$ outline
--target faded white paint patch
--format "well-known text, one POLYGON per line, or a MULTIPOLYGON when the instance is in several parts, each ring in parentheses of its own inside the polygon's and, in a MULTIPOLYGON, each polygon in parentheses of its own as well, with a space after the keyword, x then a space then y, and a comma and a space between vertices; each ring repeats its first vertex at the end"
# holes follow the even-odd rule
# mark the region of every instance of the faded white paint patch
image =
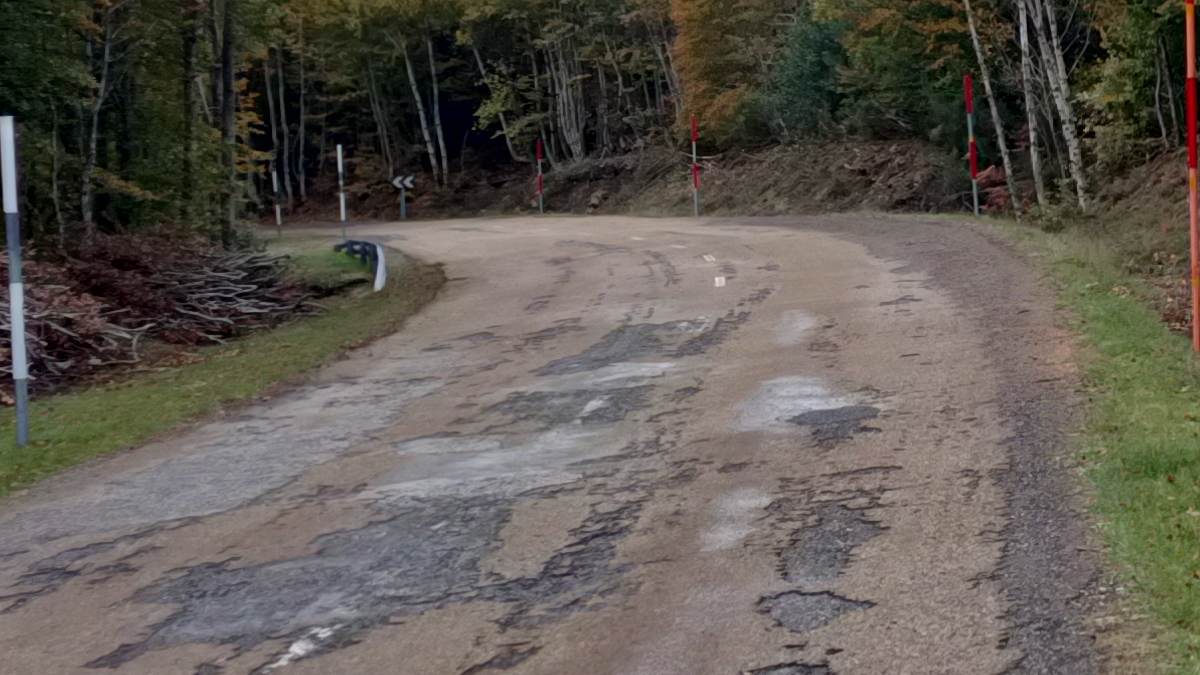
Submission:
POLYGON ((755 529, 755 522, 762 517, 762 510, 770 504, 771 497, 759 489, 740 489, 728 493, 719 498, 713 507, 713 526, 701 533, 702 551, 709 552, 732 549, 741 544, 755 529))
POLYGON ((332 637, 339 626, 315 628, 311 630, 303 637, 293 642, 283 654, 277 660, 263 667, 263 672, 270 672, 282 668, 307 657, 316 651, 322 642, 332 637))
POLYGON ((764 382, 753 396, 742 404, 738 427, 741 431, 801 431, 786 420, 806 412, 839 408, 854 405, 854 401, 849 398, 833 394, 819 378, 801 377, 784 377, 764 382))
POLYGON ((705 254, 703 257, 704 260, 709 263, 716 263, 716 257, 710 254, 705 254))
POLYGON ((715 287, 720 288, 726 287, 727 281, 726 277, 722 276, 715 277, 715 287))
POLYGON ((630 238, 635 241, 645 241, 645 238, 637 236, 634 236, 630 238))
POLYGON ((793 346, 803 343, 807 333, 818 325, 817 318, 805 312, 798 310, 784 312, 777 330, 776 343, 782 346, 793 346))
POLYGON ((583 418, 597 411, 610 406, 610 402, 608 397, 598 397, 588 402, 580 413, 580 419, 576 422, 581 422, 583 418))

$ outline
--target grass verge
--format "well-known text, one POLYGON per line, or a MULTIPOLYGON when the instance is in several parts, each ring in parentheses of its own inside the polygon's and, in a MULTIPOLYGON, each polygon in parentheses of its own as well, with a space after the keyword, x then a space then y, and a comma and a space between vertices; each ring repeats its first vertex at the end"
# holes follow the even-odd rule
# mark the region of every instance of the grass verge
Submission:
MULTIPOLYGON (((323 300, 327 312, 298 319, 272 330, 254 334, 226 345, 195 350, 194 358, 182 365, 132 375, 110 384, 97 385, 34 400, 31 418, 31 444, 24 449, 14 446, 14 416, 11 408, 0 413, 0 496, 72 465, 138 445, 230 406, 261 396, 274 387, 338 357, 347 350, 393 332, 435 296, 445 278, 439 268, 405 260, 388 289, 378 294, 354 293, 323 300)), ((278 249, 293 256, 295 273, 307 284, 335 290, 369 273, 348 257, 335 254, 325 240, 285 240, 278 249)))
POLYGON ((1080 356, 1091 405, 1079 451, 1095 487, 1095 504, 1109 549, 1134 598, 1161 627, 1159 641, 1167 671, 1200 673, 1200 361, 1192 353, 1188 339, 1170 332, 1151 308, 1147 285, 1124 273, 1111 245, 1070 232, 1052 235, 1016 225, 1003 228, 1029 253, 1045 261, 1058 280, 1061 300, 1070 310, 1087 347, 1080 356))

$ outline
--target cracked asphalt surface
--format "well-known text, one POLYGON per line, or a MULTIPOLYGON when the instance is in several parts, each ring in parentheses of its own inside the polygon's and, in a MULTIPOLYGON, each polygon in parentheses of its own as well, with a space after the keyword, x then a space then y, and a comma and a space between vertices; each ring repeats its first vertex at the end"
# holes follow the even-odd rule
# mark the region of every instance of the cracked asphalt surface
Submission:
POLYGON ((846 216, 764 219, 544 218, 360 226, 355 233, 446 265, 451 281, 440 299, 398 333, 317 374, 312 383, 143 448, 77 469, 0 503, 0 670, 4 673, 239 673, 570 674, 1087 673, 1101 668, 1088 624, 1098 573, 1061 450, 1077 404, 1068 338, 1056 325, 1052 299, 1030 267, 976 225, 920 217, 846 216))

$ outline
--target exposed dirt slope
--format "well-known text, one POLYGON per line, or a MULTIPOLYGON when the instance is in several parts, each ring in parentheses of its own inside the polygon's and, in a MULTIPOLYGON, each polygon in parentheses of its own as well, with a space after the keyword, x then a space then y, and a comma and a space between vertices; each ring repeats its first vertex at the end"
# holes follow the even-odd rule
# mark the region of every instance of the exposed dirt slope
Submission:
MULTIPOLYGON (((711 215, 763 215, 834 212, 858 210, 915 211, 958 210, 964 207, 969 187, 959 160, 926 143, 914 141, 884 142, 854 141, 778 146, 756 151, 734 151, 701 159, 704 171, 704 211, 711 215)), ((657 148, 622 156, 588 160, 551 169, 546 176, 546 200, 548 212, 656 215, 687 215, 691 213, 690 156, 673 150, 657 148)), ((418 188, 411 211, 418 218, 528 213, 536 210, 533 166, 522 166, 500 172, 465 172, 454 189, 438 194, 418 188)), ((391 221, 398 216, 397 194, 383 187, 358 196, 353 205, 354 213, 391 221)))

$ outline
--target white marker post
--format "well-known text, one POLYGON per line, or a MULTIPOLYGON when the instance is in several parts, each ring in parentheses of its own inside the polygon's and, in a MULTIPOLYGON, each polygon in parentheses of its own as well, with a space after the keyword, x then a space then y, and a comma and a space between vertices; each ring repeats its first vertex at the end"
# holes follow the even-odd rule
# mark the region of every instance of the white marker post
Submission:
POLYGON ((537 172, 537 190, 539 209, 539 213, 544 215, 545 211, 544 204, 544 172, 543 168, 544 154, 544 142, 540 137, 537 141, 536 150, 537 172))
POLYGON ((278 177, 274 162, 271 162, 270 169, 272 179, 274 198, 274 206, 277 231, 278 235, 282 238, 282 210, 280 198, 280 193, 278 177))
POLYGON ((699 120, 695 115, 691 115, 691 121, 692 161, 692 181, 694 208, 694 216, 699 218, 701 214, 701 169, 698 160, 698 142, 700 137, 699 120))
POLYGON ((344 183, 344 159, 343 146, 338 143, 337 148, 338 174, 339 186, 340 216, 340 220, 342 227, 343 241, 348 239, 346 228, 347 214, 346 197, 344 183))
POLYGON ((2 177, 3 202, 9 261, 10 311, 12 366, 16 403, 17 447, 25 447, 29 441, 29 415, 28 370, 21 253, 21 239, 17 171, 17 150, 14 118, 10 116, 0 117, 0 173, 2 177))

